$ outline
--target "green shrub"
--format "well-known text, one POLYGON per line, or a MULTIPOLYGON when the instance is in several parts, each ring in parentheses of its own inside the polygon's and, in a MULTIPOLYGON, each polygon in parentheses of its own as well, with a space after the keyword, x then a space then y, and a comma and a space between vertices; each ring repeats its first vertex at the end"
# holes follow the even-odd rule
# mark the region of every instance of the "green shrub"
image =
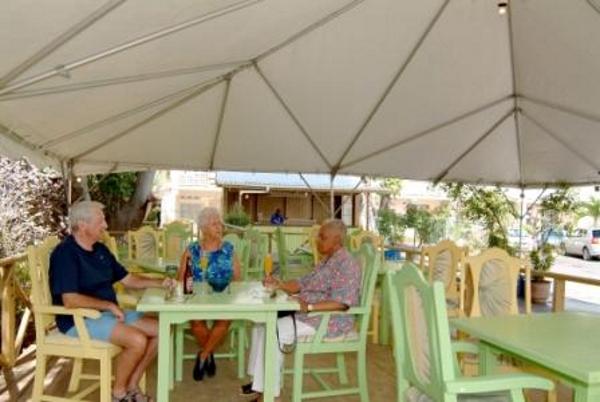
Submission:
POLYGON ((251 220, 249 215, 244 211, 243 207, 239 204, 235 204, 229 213, 224 216, 224 221, 228 224, 237 226, 244 227, 249 225, 251 220))

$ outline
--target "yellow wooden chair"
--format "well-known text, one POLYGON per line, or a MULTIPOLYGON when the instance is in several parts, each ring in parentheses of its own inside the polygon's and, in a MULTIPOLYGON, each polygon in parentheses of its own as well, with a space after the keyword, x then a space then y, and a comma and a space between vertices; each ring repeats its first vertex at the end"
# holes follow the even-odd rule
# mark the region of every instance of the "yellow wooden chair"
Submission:
POLYGON ((397 400, 432 401, 442 402, 471 401, 507 401, 524 402, 523 389, 528 388, 551 390, 553 386, 551 382, 541 377, 521 374, 490 375, 468 378, 462 375, 458 367, 455 352, 477 353, 477 346, 470 343, 451 341, 443 284, 437 281, 429 283, 414 264, 408 262, 399 271, 387 271, 386 284, 390 290, 389 300, 394 331, 394 357, 396 368, 396 384, 397 400))
POLYGON ((451 317, 459 316, 460 307, 460 278, 459 278, 462 262, 466 256, 466 249, 458 246, 452 240, 443 240, 435 245, 423 248, 420 263, 422 272, 426 274, 430 282, 441 281, 444 285, 446 298, 448 306, 448 312, 451 317))
POLYGON ((161 236, 159 232, 150 226, 143 226, 137 230, 127 232, 129 259, 150 258, 158 258, 160 255, 161 236))
POLYGON ((361 402, 369 402, 366 366, 366 342, 372 302, 378 271, 376 254, 371 245, 365 243, 355 254, 362 268, 362 282, 360 292, 360 304, 343 312, 336 311, 330 312, 315 312, 310 315, 322 315, 322 320, 314 336, 308 339, 298 339, 294 355, 294 363, 292 371, 286 369, 285 374, 293 374, 293 402, 298 402, 304 399, 315 398, 327 398, 345 395, 358 394, 361 402), (329 319, 336 314, 354 315, 355 319, 356 332, 339 338, 326 338, 329 319), (336 354, 336 367, 304 368, 306 355, 332 354, 336 354), (357 384, 353 386, 349 385, 344 356, 348 353, 356 353, 356 376, 357 384), (320 391, 303 392, 303 378, 304 374, 311 374, 322 387, 320 391), (337 384, 328 383, 321 374, 337 374, 337 384))
POLYGON ((490 248, 476 256, 464 258, 463 271, 461 275, 460 310, 464 315, 471 317, 506 314, 519 314, 519 307, 517 293, 517 285, 521 270, 525 271, 525 313, 531 313, 530 282, 530 267, 525 261, 509 255, 505 250, 497 248, 490 248))
MULTIPOLYGON (((525 287, 524 314, 531 314, 531 267, 526 261, 509 255, 505 250, 497 248, 490 248, 476 256, 465 258, 461 279, 460 310, 463 315, 470 317, 504 315, 515 315, 520 313, 517 291, 518 280, 521 272, 525 272, 525 287)), ((557 382, 556 377, 545 371, 516 361, 502 359, 501 369, 531 372, 545 376, 557 382)), ((469 366, 475 364, 467 359, 463 361, 465 372, 471 372, 475 369, 469 366)), ((548 401, 556 401, 556 388, 548 393, 548 401)))
POLYGON ((110 343, 90 339, 83 318, 97 318, 101 315, 97 310, 78 308, 70 309, 60 306, 53 306, 48 280, 49 258, 51 252, 58 243, 58 238, 49 236, 40 246, 30 246, 27 251, 29 268, 32 286, 31 294, 36 330, 36 353, 37 357, 32 398, 33 402, 48 401, 81 401, 87 396, 99 388, 101 401, 109 401, 111 397, 112 359, 120 352, 121 348, 110 343), (46 374, 48 358, 52 356, 71 358, 74 360, 73 369, 68 389, 70 393, 77 393, 66 397, 61 397, 44 394, 44 381, 46 374), (59 314, 73 316, 79 337, 72 337, 62 334, 56 329, 55 318, 59 314), (99 360, 100 370, 99 375, 88 375, 82 373, 84 359, 99 360), (83 389, 79 390, 81 380, 95 380, 95 382, 83 389))
POLYGON ((372 232, 362 230, 350 235, 350 250, 355 251, 359 249, 362 244, 368 243, 373 245, 376 251, 383 245, 383 241, 382 237, 372 232))
POLYGON ((101 241, 111 252, 115 257, 115 258, 119 259, 117 243, 115 237, 111 236, 107 231, 104 231, 102 237, 101 241))

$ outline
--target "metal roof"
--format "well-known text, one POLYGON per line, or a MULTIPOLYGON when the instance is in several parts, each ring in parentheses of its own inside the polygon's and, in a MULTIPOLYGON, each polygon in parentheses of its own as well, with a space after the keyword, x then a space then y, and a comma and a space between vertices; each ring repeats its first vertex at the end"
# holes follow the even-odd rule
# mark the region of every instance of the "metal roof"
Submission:
MULTIPOLYGON (((237 187, 252 188, 259 187, 273 189, 305 190, 310 189, 317 191, 329 191, 331 187, 330 175, 319 174, 277 173, 260 173, 238 172, 221 171, 216 173, 215 181, 218 186, 225 187, 237 187)), ((365 192, 374 192, 385 191, 376 180, 369 184, 365 184, 359 176, 349 176, 339 175, 334 178, 333 187, 334 191, 365 192)))

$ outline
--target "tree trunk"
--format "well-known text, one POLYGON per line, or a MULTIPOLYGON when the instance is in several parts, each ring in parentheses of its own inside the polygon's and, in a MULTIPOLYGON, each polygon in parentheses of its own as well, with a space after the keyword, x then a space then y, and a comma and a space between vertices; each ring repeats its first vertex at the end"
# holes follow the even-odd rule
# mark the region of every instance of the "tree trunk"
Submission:
POLYGON ((114 230, 127 230, 141 226, 143 220, 146 213, 148 203, 152 201, 150 199, 153 180, 155 175, 155 171, 144 171, 137 173, 137 179, 136 190, 126 205, 115 214, 113 221, 109 223, 109 227, 114 230))

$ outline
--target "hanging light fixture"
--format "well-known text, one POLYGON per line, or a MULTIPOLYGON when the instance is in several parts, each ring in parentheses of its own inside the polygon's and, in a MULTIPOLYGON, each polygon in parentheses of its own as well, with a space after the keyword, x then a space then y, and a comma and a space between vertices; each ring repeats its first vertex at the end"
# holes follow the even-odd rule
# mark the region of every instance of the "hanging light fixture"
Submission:
POLYGON ((501 15, 503 15, 507 13, 508 7, 508 1, 502 1, 502 0, 498 2, 498 13, 501 15))

